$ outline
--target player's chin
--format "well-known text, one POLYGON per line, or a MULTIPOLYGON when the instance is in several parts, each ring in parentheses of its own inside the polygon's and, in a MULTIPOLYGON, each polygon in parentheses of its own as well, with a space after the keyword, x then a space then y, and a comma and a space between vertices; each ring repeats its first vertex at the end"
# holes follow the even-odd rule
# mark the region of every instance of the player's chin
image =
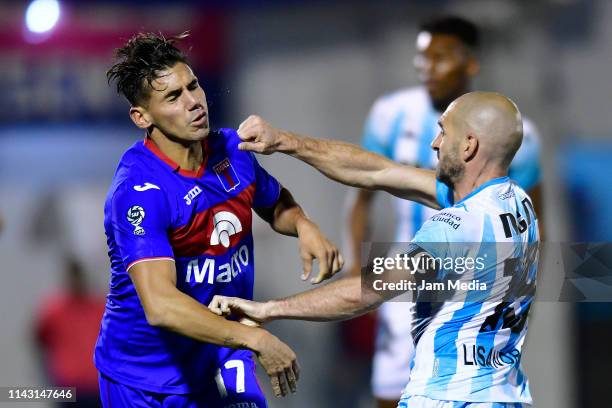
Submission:
POLYGON ((207 126, 203 126, 201 127, 193 127, 190 132, 190 137, 193 140, 202 140, 209 136, 210 130, 211 129, 207 126))

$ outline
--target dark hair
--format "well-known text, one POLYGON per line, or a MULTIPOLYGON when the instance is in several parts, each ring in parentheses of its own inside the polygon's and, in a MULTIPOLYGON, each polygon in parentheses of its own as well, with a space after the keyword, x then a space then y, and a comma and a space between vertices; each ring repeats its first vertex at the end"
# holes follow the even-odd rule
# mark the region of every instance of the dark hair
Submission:
POLYGON ((480 29, 472 22, 457 16, 445 16, 431 19, 421 24, 418 31, 425 31, 434 34, 443 34, 452 35, 458 38, 465 45, 473 49, 478 49, 480 42, 480 29))
POLYGON ((173 44, 188 36, 188 31, 179 35, 168 38, 152 33, 138 33, 127 42, 125 46, 115 50, 115 63, 106 73, 108 83, 115 81, 118 94, 123 94, 132 106, 142 104, 148 97, 153 81, 159 77, 159 72, 171 67, 180 62, 188 64, 186 56, 173 44))

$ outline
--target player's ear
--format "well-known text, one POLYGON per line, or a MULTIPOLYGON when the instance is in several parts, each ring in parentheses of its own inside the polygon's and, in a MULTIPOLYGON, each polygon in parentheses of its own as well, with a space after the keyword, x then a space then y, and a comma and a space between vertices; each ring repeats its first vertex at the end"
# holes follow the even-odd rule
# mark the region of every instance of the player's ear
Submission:
POLYGON ((463 153, 463 158, 465 162, 472 160, 476 154, 479 146, 479 142, 477 137, 471 133, 466 136, 463 153))
POLYGON ((143 107, 139 106, 131 106, 129 114, 131 119, 138 127, 143 129, 147 129, 153 124, 150 116, 147 111, 143 107))

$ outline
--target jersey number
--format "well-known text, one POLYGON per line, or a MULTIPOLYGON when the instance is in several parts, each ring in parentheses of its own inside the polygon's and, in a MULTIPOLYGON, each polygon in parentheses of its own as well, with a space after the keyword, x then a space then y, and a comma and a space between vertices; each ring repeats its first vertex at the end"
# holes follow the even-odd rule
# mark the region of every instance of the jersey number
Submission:
POLYGON ((523 208, 527 218, 526 221, 517 209, 516 216, 511 213, 504 213, 499 215, 504 229, 505 237, 510 238, 513 232, 520 234, 526 231, 529 226, 532 222, 532 218, 531 214, 533 214, 533 219, 536 219, 536 215, 532 204, 527 197, 522 202, 523 208))
MULTIPOLYGON (((245 375, 244 364, 242 360, 229 360, 223 365, 227 369, 236 368, 236 393, 245 393, 245 375)), ((221 369, 219 368, 216 373, 215 380, 220 394, 223 399, 228 395, 224 380, 221 374, 221 369)))

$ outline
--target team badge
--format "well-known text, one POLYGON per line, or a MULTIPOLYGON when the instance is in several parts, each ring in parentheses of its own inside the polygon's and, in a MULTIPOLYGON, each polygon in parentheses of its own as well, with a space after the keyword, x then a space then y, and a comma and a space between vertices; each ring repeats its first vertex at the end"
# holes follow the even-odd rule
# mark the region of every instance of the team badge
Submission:
POLYGON ((214 170, 219 180, 226 192, 233 190, 240 184, 240 181, 235 170, 232 165, 229 159, 225 158, 224 160, 213 166, 213 171, 214 170))
POLYGON ((134 235, 145 235, 145 230, 140 225, 144 219, 145 213, 144 209, 140 206, 135 205, 130 208, 127 213, 127 221, 135 227, 134 231, 134 235))

